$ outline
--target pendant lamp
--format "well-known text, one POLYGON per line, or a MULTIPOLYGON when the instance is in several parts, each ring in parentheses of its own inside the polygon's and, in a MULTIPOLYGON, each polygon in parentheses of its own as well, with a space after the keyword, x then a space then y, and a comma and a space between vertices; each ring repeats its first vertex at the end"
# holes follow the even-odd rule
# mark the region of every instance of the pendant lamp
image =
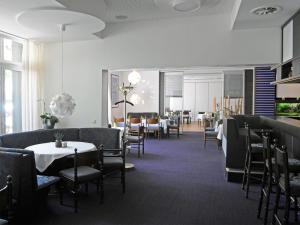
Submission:
POLYGON ((76 105, 74 100, 72 96, 66 93, 64 93, 63 88, 63 84, 64 78, 63 80, 64 70, 64 58, 63 39, 63 35, 66 29, 66 25, 62 24, 61 26, 60 24, 61 36, 61 85, 61 94, 58 94, 53 97, 51 102, 50 103, 50 107, 52 114, 60 118, 62 118, 67 117, 72 115, 76 105))

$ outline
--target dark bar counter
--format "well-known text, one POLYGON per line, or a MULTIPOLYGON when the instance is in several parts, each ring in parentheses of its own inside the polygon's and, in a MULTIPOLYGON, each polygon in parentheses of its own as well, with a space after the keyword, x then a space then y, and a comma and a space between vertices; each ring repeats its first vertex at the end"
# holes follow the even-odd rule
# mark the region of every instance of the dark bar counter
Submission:
POLYGON ((291 157, 299 158, 300 160, 300 120, 292 118, 286 117, 277 116, 273 117, 269 117, 261 116, 261 119, 262 123, 272 128, 273 129, 275 134, 279 139, 281 145, 286 145, 289 153, 291 154, 291 157))
POLYGON ((259 129, 273 129, 273 136, 279 139, 279 144, 287 146, 289 157, 300 159, 300 120, 294 119, 292 118, 276 116, 272 117, 249 115, 234 115, 223 120, 223 132, 224 134, 222 142, 222 148, 224 152, 226 159, 225 164, 227 177, 228 181, 236 181, 240 180, 243 171, 246 152, 246 140, 244 124, 247 123, 252 130, 259 129))

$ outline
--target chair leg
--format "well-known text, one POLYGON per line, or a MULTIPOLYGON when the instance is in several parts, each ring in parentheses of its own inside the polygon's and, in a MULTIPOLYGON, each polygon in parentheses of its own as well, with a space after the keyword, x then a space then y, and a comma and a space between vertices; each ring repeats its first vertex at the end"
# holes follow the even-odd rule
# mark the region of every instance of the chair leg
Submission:
POLYGON ((177 130, 177 138, 179 138, 179 127, 177 130))
POLYGON ((278 185, 277 183, 276 193, 275 204, 273 212, 272 224, 274 225, 276 221, 277 216, 278 218, 277 212, 278 214, 278 208, 280 199, 281 191, 279 186, 278 185))
POLYGON ((247 177, 246 182, 246 197, 248 200, 249 191, 250 187, 251 171, 251 167, 252 161, 251 163, 252 159, 251 154, 249 154, 248 165, 247 177))
POLYGON ((295 210, 295 222, 298 222, 298 210, 299 212, 298 205, 298 201, 297 197, 293 197, 295 198, 294 204, 295 210))
POLYGON ((74 212, 77 213, 78 211, 78 192, 75 188, 75 190, 73 190, 73 194, 74 208, 74 212))
POLYGON ((266 182, 267 172, 267 168, 265 165, 264 170, 264 171, 261 183, 261 188, 259 201, 258 208, 257 218, 260 218, 262 206, 263 201, 264 197, 264 191, 266 182))
POLYGON ((102 204, 104 200, 104 184, 103 175, 101 171, 100 182, 100 204, 102 204))
POLYGON ((140 142, 138 142, 138 158, 140 158, 140 142))
POLYGON ((97 179, 96 187, 97 189, 97 193, 99 193, 100 185, 100 179, 101 178, 97 179))
POLYGON ((291 202, 290 197, 287 193, 285 193, 286 197, 285 202, 285 209, 284 218, 285 224, 286 224, 288 225, 289 223, 290 207, 290 200, 291 202))
POLYGON ((265 210, 264 221, 264 225, 266 225, 268 221, 269 206, 270 204, 270 196, 272 189, 272 176, 270 173, 268 179, 268 184, 266 197, 265 210))
POLYGON ((121 174, 122 189, 122 190, 124 194, 126 190, 125 175, 125 169, 122 169, 121 174))
POLYGON ((144 138, 142 141, 142 152, 144 156, 144 138))
POLYGON ((89 188, 88 183, 85 183, 85 190, 87 196, 88 194, 88 190, 89 188))
POLYGON ((242 190, 244 190, 246 182, 246 178, 248 169, 249 152, 247 150, 246 155, 244 167, 244 170, 242 184, 242 190))
POLYGON ((63 184, 59 185, 59 192, 60 204, 63 205, 63 196, 64 192, 63 194, 64 190, 64 186, 62 185, 63 184))

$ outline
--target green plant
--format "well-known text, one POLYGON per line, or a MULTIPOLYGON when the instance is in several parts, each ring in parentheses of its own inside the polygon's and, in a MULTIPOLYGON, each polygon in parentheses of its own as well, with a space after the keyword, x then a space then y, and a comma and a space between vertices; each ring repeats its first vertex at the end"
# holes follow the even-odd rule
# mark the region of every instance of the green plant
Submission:
POLYGON ((58 123, 59 121, 59 119, 55 116, 50 113, 44 112, 46 113, 41 114, 40 117, 43 121, 44 123, 48 123, 46 122, 48 121, 52 124, 58 123))
POLYGON ((60 132, 58 132, 54 134, 55 139, 58 141, 62 141, 62 140, 64 136, 64 134, 60 132))

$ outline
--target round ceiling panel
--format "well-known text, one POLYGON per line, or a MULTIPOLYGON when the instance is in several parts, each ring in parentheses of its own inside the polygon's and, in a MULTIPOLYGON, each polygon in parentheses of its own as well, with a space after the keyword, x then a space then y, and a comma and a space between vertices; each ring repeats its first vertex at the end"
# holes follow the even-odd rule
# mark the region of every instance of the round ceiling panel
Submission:
POLYGON ((163 10, 172 11, 175 13, 185 13, 201 11, 200 8, 210 8, 214 7, 220 3, 220 0, 154 0, 155 4, 161 9, 163 10))
POLYGON ((53 8, 55 9, 37 9, 33 10, 25 11, 21 13, 17 16, 17 22, 25 27, 36 30, 45 34, 51 34, 51 35, 60 33, 59 25, 63 24, 67 26, 66 30, 66 34, 73 35, 82 35, 83 33, 90 34, 96 33, 102 31, 105 27, 105 23, 100 19, 90 15, 78 12, 62 9, 53 8))

